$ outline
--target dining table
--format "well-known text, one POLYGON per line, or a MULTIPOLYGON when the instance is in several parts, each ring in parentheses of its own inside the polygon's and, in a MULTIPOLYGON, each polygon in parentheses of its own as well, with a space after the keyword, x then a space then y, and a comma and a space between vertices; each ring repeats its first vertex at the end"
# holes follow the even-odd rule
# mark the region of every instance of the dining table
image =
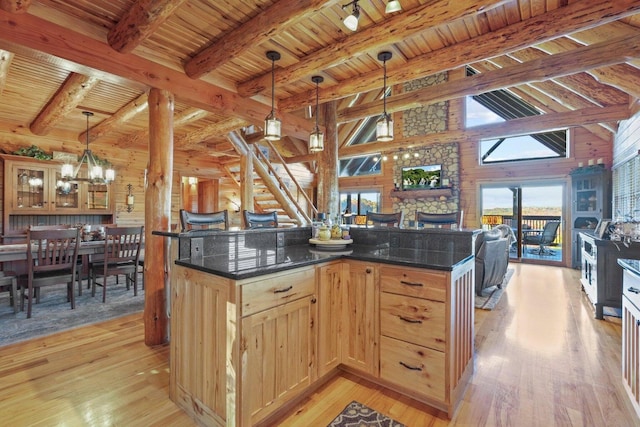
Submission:
MULTIPOLYGON (((27 243, 18 243, 16 244, 6 244, 0 245, 0 262, 27 261, 27 243)), ((81 241, 78 252, 79 255, 89 255, 102 252, 104 248, 104 240, 92 240, 90 241, 81 241)))

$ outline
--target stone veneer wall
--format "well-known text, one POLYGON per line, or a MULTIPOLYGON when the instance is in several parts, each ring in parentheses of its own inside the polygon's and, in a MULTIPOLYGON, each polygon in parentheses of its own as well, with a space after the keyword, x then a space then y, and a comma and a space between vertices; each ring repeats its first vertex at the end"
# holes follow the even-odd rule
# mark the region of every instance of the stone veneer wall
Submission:
MULTIPOLYGON (((394 181, 399 187, 401 183, 401 169, 406 167, 438 164, 442 165, 442 179, 448 179, 452 190, 452 196, 429 196, 428 190, 424 190, 424 196, 414 199, 394 199, 393 211, 404 211, 404 227, 409 227, 410 221, 414 220, 416 211, 432 213, 440 213, 459 212, 459 148, 457 143, 431 145, 430 147, 413 150, 409 149, 398 152, 394 167, 394 181)), ((403 137, 411 137, 444 131, 448 130, 448 102, 440 102, 424 107, 408 110, 403 113, 403 137)), ((447 73, 441 73, 412 81, 404 84, 404 91, 408 92, 441 83, 447 81, 448 77, 447 73)))

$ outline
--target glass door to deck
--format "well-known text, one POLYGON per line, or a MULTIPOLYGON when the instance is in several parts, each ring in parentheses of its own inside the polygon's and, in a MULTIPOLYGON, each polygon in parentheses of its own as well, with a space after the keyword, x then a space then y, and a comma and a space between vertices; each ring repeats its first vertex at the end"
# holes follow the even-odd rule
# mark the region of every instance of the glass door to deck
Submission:
POLYGON ((565 250, 563 250, 563 218, 565 185, 564 181, 546 182, 542 183, 538 181, 530 183, 487 185, 481 185, 481 206, 483 228, 489 228, 499 224, 507 224, 513 229, 517 241, 510 247, 510 258, 525 261, 541 262, 553 264, 563 263, 565 250), (539 239, 547 226, 547 234, 552 236, 548 239, 539 239), (556 231, 552 233, 555 223, 559 223, 556 231))

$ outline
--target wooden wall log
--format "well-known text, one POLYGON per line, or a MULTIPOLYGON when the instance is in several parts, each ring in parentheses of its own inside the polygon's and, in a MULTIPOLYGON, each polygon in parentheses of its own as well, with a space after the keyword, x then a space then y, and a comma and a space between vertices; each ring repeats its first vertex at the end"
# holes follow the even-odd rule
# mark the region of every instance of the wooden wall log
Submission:
POLYGON ((170 231, 173 158, 173 118, 174 102, 173 95, 167 91, 158 89, 151 89, 149 96, 149 162, 145 195, 145 263, 144 267, 145 299, 144 319, 145 323, 145 343, 149 346, 163 344, 167 338, 167 317, 165 303, 165 287, 169 280, 169 272, 165 263, 167 256, 167 245, 164 237, 151 235, 152 231, 170 231))

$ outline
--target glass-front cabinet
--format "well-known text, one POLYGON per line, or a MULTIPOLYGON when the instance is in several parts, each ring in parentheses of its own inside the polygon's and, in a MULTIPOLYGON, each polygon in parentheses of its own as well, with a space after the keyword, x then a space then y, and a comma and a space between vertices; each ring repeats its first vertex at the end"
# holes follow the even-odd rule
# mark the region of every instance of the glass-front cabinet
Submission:
POLYGON ((67 181, 61 178, 60 163, 55 161, 42 161, 14 156, 3 155, 4 165, 4 183, 5 187, 4 210, 4 215, 66 215, 89 214, 109 214, 113 212, 110 186, 106 184, 91 183, 87 181, 67 181))

